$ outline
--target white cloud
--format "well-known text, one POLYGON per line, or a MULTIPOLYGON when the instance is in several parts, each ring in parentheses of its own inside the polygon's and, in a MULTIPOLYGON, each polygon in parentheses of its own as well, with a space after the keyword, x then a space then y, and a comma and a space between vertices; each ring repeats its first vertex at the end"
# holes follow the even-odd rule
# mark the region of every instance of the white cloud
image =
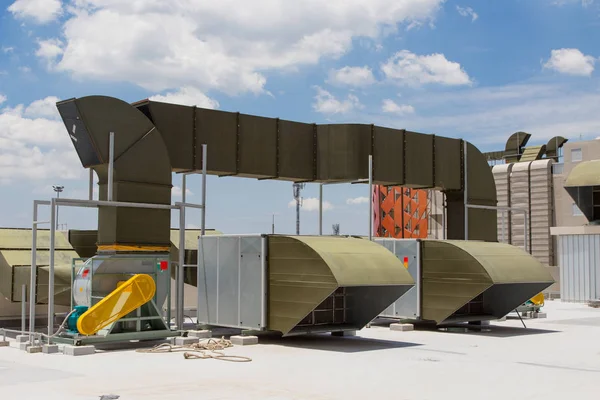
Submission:
POLYGON ((457 5, 456 8, 459 14, 464 17, 471 17, 472 21, 473 22, 478 19, 478 14, 470 7, 462 7, 457 5))
POLYGON ((315 103, 312 104, 315 111, 325 114, 345 114, 357 109, 361 109, 363 107, 358 98, 353 94, 349 94, 345 100, 339 100, 329 92, 318 86, 314 86, 317 92, 315 96, 315 103))
POLYGON ((434 132, 442 136, 465 137, 478 146, 490 146, 489 151, 502 148, 510 134, 517 131, 525 131, 531 133, 533 142, 541 144, 558 134, 577 141, 580 137, 592 139, 600 134, 600 115, 594 110, 600 102, 600 86, 588 82, 570 83, 527 83, 504 86, 471 89, 467 88, 445 93, 436 93, 435 97, 427 93, 420 93, 407 99, 419 110, 419 114, 407 115, 400 121, 394 116, 379 115, 373 122, 380 125, 412 130, 419 132, 434 132))
POLYGON ((23 114, 28 117, 39 118, 60 119, 60 115, 56 106, 56 104, 60 99, 54 96, 50 96, 43 99, 37 100, 33 102, 24 110, 23 114))
POLYGON ((554 70, 564 74, 584 76, 590 76, 594 70, 595 58, 591 56, 583 54, 580 50, 572 48, 564 48, 560 49, 551 50, 551 56, 544 65, 545 68, 554 70))
POLYGON ((315 65, 324 58, 335 59, 347 53, 352 47, 353 39, 364 38, 376 40, 395 29, 398 24, 409 24, 414 21, 428 21, 434 18, 444 0, 340 0, 322 1, 255 0, 250 7, 244 0, 223 0, 219 1, 191 0, 172 2, 161 0, 74 0, 72 4, 70 16, 63 25, 61 40, 64 44, 63 52, 57 59, 57 70, 69 72, 76 78, 128 81, 154 92, 189 86, 195 87, 203 91, 218 90, 231 94, 247 92, 264 92, 266 83, 266 73, 271 70, 293 70, 304 65, 315 65))
POLYGON ((1 94, 0 95, 0 104, 4 103, 7 99, 7 97, 1 94))
POLYGON ((594 0, 554 0, 553 4, 559 6, 561 6, 571 4, 580 4, 583 6, 582 7, 586 8, 594 3, 594 0))
POLYGON ((33 102, 27 106, 20 104, 14 107, 6 107, 0 111, 0 183, 5 184, 20 180, 36 180, 57 178, 64 179, 77 179, 82 177, 84 172, 77 155, 73 148, 62 122, 53 118, 50 106, 57 98, 53 96, 33 102))
POLYGON ((30 19, 39 24, 44 24, 53 21, 61 15, 62 9, 62 4, 60 0, 17 0, 7 8, 13 14, 15 18, 24 19, 30 19))
POLYGON ((60 40, 52 38, 54 39, 40 40, 38 42, 38 48, 35 54, 46 62, 49 70, 55 67, 58 58, 63 52, 63 44, 60 40))
POLYGON ((190 87, 184 87, 175 92, 170 92, 163 95, 155 95, 150 97, 149 99, 154 101, 172 103, 184 105, 201 107, 202 108, 215 109, 219 108, 219 102, 210 98, 196 88, 190 87))
MULTIPOLYGON (((301 210, 311 212, 319 210, 319 198, 307 198, 302 200, 302 205, 301 210)), ((323 211, 330 210, 334 208, 332 204, 327 201, 323 201, 323 211)), ((288 204, 288 208, 292 208, 296 207, 296 200, 291 200, 288 204)))
MULTIPOLYGON (((182 190, 180 186, 174 185, 172 188, 172 196, 181 198, 182 196, 182 190)), ((193 192, 189 189, 186 188, 186 196, 192 196, 193 194, 193 192)))
POLYGON ((337 70, 330 70, 329 75, 328 83, 345 86, 353 86, 357 87, 370 85, 376 82, 375 78, 371 69, 367 66, 361 67, 354 67, 346 66, 337 70))
POLYGON ((31 68, 27 66, 21 66, 17 68, 20 70, 18 71, 22 71, 21 72, 26 74, 31 72, 31 68))
POLYGON ((352 205, 365 204, 369 202, 369 201, 368 197, 359 197, 355 198, 350 198, 346 200, 346 202, 348 205, 352 205))
POLYGON ((450 86, 471 85, 471 80, 459 63, 450 61, 442 54, 438 54, 424 55, 420 56, 406 50, 403 50, 398 52, 383 64, 381 68, 387 78, 395 82, 412 86, 417 86, 427 84, 438 84, 450 86))
POLYGON ((10 46, 8 47, 4 46, 0 49, 2 49, 2 52, 6 54, 14 52, 14 47, 10 47, 10 46))
POLYGON ((399 114, 397 115, 413 114, 415 111, 414 107, 410 105, 404 105, 406 104, 399 105, 390 99, 384 99, 382 103, 382 111, 388 113, 399 114))

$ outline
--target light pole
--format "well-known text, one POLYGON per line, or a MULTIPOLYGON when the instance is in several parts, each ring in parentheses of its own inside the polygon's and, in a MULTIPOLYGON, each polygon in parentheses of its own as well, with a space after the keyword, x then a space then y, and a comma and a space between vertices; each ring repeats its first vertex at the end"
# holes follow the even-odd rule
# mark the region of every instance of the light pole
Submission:
MULTIPOLYGON (((57 194, 57 198, 61 197, 60 196, 60 193, 64 190, 64 186, 62 185, 53 185, 53 189, 57 194)), ((57 231, 59 227, 58 218, 58 206, 56 206, 56 229, 57 231)))

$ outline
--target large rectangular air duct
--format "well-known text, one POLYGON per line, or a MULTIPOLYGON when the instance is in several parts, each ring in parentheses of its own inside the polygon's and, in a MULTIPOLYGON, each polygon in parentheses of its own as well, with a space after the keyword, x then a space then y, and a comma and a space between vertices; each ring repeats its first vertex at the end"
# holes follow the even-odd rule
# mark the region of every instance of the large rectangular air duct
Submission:
POLYGON ((519 248, 501 243, 489 243, 473 241, 450 241, 378 238, 374 240, 385 247, 397 257, 415 280, 416 285, 384 311, 380 316, 387 317, 432 321, 438 324, 497 319, 501 318, 554 283, 552 276, 541 263, 519 248))
POLYGON ((199 276, 198 287, 198 322, 205 325, 229 327, 261 331, 276 331, 286 336, 300 333, 357 330, 363 327, 414 285, 414 281, 395 256, 378 244, 358 238, 335 236, 235 235, 200 237, 198 260, 199 276))
MULTIPOLYGON (((57 106, 69 135, 84 167, 94 169, 99 177, 101 199, 107 199, 109 152, 109 134, 115 132, 114 201, 170 204, 171 171, 200 171, 202 164, 202 144, 208 145, 207 170, 209 174, 302 182, 325 182, 365 180, 369 177, 368 156, 373 155, 372 183, 417 188, 435 188, 446 192, 448 208, 448 239, 463 239, 468 229, 468 239, 496 241, 496 210, 470 209, 467 230, 464 203, 495 207, 496 199, 494 180, 485 158, 474 146, 462 140, 364 124, 310 124, 145 100, 131 105, 118 99, 104 96, 90 96, 58 102, 57 106)), ((113 251, 132 249, 161 251, 168 248, 168 232, 170 213, 166 210, 134 209, 99 207, 99 249, 113 251)))

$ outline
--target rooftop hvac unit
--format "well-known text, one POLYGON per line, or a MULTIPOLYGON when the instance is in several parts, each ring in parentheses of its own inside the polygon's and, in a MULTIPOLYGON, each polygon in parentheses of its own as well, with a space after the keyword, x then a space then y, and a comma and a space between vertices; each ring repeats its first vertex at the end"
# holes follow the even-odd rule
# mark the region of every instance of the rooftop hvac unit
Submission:
POLYGON ((361 329, 414 285, 414 280, 394 255, 378 244, 355 237, 328 236, 224 235, 199 237, 198 270, 197 284, 198 292, 198 323, 210 326, 229 327, 257 331, 277 331, 285 336, 313 332, 336 332, 361 329))

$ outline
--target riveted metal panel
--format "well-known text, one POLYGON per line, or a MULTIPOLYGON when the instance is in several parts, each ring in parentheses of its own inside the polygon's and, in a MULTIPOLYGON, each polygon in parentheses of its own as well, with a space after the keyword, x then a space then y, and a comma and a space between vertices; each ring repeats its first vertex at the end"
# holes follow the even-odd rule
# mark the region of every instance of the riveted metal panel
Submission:
POLYGON ((194 124, 194 107, 185 106, 161 102, 148 101, 133 104, 152 121, 156 127, 162 134, 162 138, 167 147, 173 170, 178 171, 192 170, 194 167, 194 134, 193 130, 194 124))
POLYGON ((212 174, 225 175, 235 174, 237 171, 238 149, 238 125, 236 113, 198 108, 196 110, 195 128, 196 132, 195 165, 195 170, 202 170, 202 144, 207 144, 207 171, 212 174))
POLYGON ((460 190, 462 181, 461 176, 461 172, 460 141, 453 139, 439 136, 435 136, 435 187, 447 190, 460 190))
POLYGON ((239 176, 266 178, 275 178, 277 175, 277 130, 276 119, 240 114, 239 121, 239 176))
POLYGON ((298 181, 305 181, 313 179, 314 169, 314 148, 315 144, 314 135, 314 125, 281 120, 279 122, 279 139, 278 143, 279 147, 279 168, 278 177, 282 179, 298 181))
POLYGON ((318 125, 317 131, 318 145, 318 168, 317 172, 319 180, 328 181, 337 181, 365 179, 368 178, 368 162, 371 146, 371 125, 348 124, 338 125, 318 125))
POLYGON ((412 188, 430 188, 434 186, 433 175, 434 171, 433 158, 433 135, 427 135, 406 131, 405 136, 405 181, 404 186, 412 188))
POLYGON ((373 179, 380 184, 387 185, 399 185, 403 184, 404 164, 404 131, 393 129, 374 126, 373 166, 374 168, 373 179))

